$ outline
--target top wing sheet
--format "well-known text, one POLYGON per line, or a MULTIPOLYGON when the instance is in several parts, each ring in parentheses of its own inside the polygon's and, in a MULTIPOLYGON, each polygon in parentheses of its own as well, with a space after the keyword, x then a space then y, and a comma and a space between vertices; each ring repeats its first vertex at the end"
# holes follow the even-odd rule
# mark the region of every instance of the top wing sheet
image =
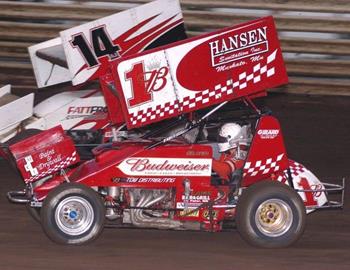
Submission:
POLYGON ((237 99, 244 96, 253 96, 263 92, 267 89, 287 83, 288 79, 273 19, 271 16, 253 21, 206 35, 201 36, 147 52, 121 59, 114 64, 112 71, 121 100, 123 112, 128 128, 138 127, 227 101, 237 99))
POLYGON ((68 81, 72 81, 72 85, 78 85, 88 81, 96 79, 106 73, 109 67, 109 62, 120 57, 137 53, 147 49, 184 39, 186 37, 183 24, 183 19, 179 2, 178 0, 158 0, 143 5, 65 30, 60 32, 60 37, 29 47, 30 54, 38 86, 39 87, 45 87, 68 81))

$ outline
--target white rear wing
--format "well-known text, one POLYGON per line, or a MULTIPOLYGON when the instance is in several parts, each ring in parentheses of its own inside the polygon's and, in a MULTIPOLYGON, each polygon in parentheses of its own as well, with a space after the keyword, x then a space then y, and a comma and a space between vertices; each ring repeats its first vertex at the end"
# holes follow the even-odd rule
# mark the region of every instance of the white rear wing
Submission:
POLYGON ((107 72, 109 68, 109 62, 119 57, 137 53, 146 49, 154 47, 182 39, 186 37, 183 24, 183 18, 178 0, 158 0, 153 2, 130 9, 75 27, 62 31, 59 37, 33 46, 29 47, 29 51, 38 87, 41 88, 69 81, 74 85, 82 84, 87 81, 96 79, 107 72))
POLYGON ((29 117, 33 115, 33 110, 34 94, 32 93, 20 98, 16 96, 11 93, 11 88, 10 84, 0 88, 0 134, 4 132, 5 130, 18 124, 29 117))

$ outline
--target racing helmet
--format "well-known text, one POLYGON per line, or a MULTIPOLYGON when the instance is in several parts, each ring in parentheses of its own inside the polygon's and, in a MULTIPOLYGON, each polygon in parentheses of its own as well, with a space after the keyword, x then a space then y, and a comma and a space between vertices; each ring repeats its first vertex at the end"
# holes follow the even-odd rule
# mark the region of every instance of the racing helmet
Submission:
POLYGON ((246 125, 247 126, 240 126, 239 124, 233 123, 225 123, 221 128, 218 135, 218 142, 219 152, 224 152, 230 149, 236 148, 240 145, 244 145, 248 146, 250 142, 252 137, 250 133, 250 126, 246 125))

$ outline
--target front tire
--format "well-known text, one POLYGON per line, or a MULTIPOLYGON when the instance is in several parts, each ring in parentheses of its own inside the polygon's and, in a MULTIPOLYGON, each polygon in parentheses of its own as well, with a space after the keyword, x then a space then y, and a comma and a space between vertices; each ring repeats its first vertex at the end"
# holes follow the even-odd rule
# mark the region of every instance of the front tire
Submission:
POLYGON ((279 182, 271 181, 264 181, 255 184, 245 190, 239 199, 237 207, 237 211, 236 220, 237 228, 242 238, 252 245, 259 247, 270 248, 280 248, 290 246, 300 238, 304 231, 305 227, 306 211, 303 202, 298 194, 288 186, 279 182))
POLYGON ((44 231, 50 239, 59 244, 81 245, 92 241, 97 238, 102 231, 104 226, 105 216, 105 208, 101 198, 95 191, 88 187, 77 183, 64 183, 50 192, 44 201, 41 211, 41 223, 44 231))

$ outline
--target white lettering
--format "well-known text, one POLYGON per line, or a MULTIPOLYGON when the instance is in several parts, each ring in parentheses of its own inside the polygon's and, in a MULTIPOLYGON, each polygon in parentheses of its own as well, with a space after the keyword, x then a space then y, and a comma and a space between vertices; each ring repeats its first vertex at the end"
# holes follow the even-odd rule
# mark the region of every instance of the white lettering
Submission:
POLYGON ((279 134, 279 130, 277 129, 261 129, 257 131, 257 134, 261 137, 259 138, 266 139, 274 139, 279 134))

